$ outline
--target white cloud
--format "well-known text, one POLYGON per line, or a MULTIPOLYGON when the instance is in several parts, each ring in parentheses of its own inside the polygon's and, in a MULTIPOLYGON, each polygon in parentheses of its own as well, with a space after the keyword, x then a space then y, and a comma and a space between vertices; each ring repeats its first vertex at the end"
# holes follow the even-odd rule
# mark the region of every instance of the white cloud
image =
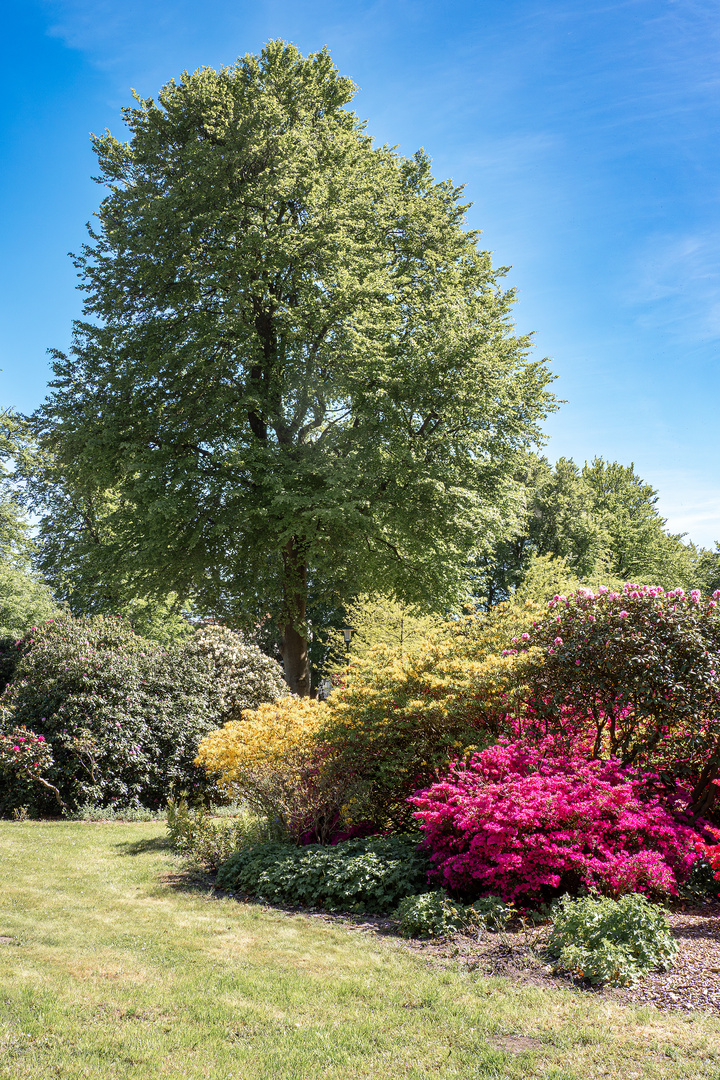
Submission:
POLYGON ((714 229, 707 233, 667 234, 650 237, 637 259, 628 285, 627 300, 645 309, 638 318, 639 325, 655 328, 659 326, 688 340, 698 341, 720 337, 720 230, 714 229))

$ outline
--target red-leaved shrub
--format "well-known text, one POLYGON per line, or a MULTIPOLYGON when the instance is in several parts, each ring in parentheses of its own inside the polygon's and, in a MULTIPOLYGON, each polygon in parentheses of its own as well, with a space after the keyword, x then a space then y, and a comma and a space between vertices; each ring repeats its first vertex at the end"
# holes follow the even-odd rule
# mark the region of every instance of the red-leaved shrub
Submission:
POLYGON ((520 898, 535 902, 586 885, 614 897, 631 891, 657 895, 674 894, 698 856, 695 846, 699 834, 677 820, 653 790, 654 777, 623 770, 616 760, 601 762, 563 754, 551 736, 534 745, 501 742, 474 756, 467 765, 457 761, 438 782, 409 798, 434 862, 434 876, 449 890, 470 898, 492 893, 510 901, 520 898))

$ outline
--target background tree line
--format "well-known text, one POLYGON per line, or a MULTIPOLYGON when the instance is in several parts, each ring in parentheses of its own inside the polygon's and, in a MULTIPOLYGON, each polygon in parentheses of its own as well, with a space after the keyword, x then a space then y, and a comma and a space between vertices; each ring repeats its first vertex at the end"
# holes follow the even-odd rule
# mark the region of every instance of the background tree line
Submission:
MULTIPOLYGON (((579 585, 618 584, 627 580, 711 592, 720 587, 720 544, 712 551, 684 541, 682 535, 669 533, 657 508, 657 491, 638 476, 633 467, 596 459, 580 468, 570 459, 561 458, 554 466, 537 454, 527 453, 514 476, 520 492, 514 516, 505 522, 505 536, 473 563, 474 587, 470 603, 484 610, 515 597, 543 602, 556 592, 570 592, 579 585)), ((0 484, 0 636, 21 637, 30 627, 64 610, 76 615, 121 614, 144 636, 166 645, 192 632, 192 618, 209 614, 193 604, 191 595, 136 596, 103 578, 104 538, 103 497, 89 485, 72 484, 47 454, 40 453, 30 419, 5 411, 0 418, 0 441, 3 463, 0 484), (31 529, 27 506, 41 511, 31 529)), ((311 577, 308 593, 308 638, 314 690, 320 678, 343 667, 346 652, 341 627, 353 627, 352 655, 362 655, 378 646, 389 649, 409 647, 437 621, 438 613, 391 597, 366 594, 344 595, 316 588, 311 577)), ((281 630, 269 616, 249 636, 269 655, 281 660, 281 630)), ((451 598, 441 599, 440 614, 452 611, 451 598)))

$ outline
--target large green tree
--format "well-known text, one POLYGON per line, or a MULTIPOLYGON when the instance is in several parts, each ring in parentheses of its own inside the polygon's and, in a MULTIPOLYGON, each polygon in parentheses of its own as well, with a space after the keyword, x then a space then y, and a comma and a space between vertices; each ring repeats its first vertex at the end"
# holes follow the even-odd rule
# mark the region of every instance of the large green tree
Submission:
POLYGON ((70 352, 56 355, 54 389, 38 417, 41 439, 61 470, 91 482, 103 501, 102 577, 137 594, 194 594, 200 607, 252 627, 270 614, 281 626, 286 677, 293 691, 309 692, 306 610, 308 577, 329 594, 381 592, 426 605, 461 599, 469 552, 496 542, 512 510, 514 456, 539 436, 537 426, 552 405, 546 366, 529 358, 529 340, 512 334, 512 297, 474 232, 465 229, 460 187, 434 180, 424 152, 408 159, 372 141, 349 105, 355 86, 337 71, 325 49, 304 59, 293 46, 277 42, 221 71, 205 68, 164 85, 156 101, 141 98, 123 113, 131 135, 125 143, 107 133, 94 139, 101 181, 109 186, 89 242, 77 260, 86 295, 85 320, 77 323, 70 352))

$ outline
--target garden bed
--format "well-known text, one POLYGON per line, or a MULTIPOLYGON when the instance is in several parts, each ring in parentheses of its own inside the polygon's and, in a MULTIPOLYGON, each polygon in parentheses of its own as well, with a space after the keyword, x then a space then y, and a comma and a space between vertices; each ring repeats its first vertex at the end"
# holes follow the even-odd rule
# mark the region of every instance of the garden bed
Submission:
MULTIPOLYGON (((545 926, 524 929, 514 926, 499 933, 485 931, 454 935, 449 939, 407 940, 402 943, 414 953, 440 966, 455 963, 484 975, 502 977, 523 985, 558 989, 568 987, 622 1004, 643 1004, 666 1010, 702 1011, 720 1016, 720 903, 679 907, 669 913, 668 922, 679 947, 677 960, 670 971, 652 973, 631 987, 592 987, 587 981, 553 973, 545 949, 549 929, 545 926)), ((324 913, 312 913, 316 919, 345 922, 349 928, 383 937, 397 935, 398 921, 392 918, 364 916, 335 916, 324 913)))

